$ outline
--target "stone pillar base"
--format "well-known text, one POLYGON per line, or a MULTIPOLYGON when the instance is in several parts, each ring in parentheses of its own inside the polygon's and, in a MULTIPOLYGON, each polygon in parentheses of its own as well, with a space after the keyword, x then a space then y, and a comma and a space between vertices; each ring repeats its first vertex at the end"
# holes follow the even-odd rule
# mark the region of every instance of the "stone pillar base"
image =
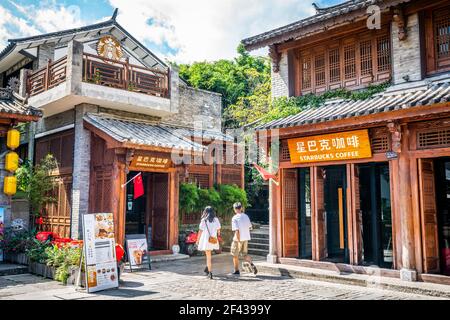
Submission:
POLYGON ((277 256, 275 255, 268 254, 267 257, 267 262, 269 263, 276 264, 277 262, 277 256))
POLYGON ((404 281, 413 282, 417 281, 417 272, 416 270, 402 269, 400 271, 400 279, 404 281))

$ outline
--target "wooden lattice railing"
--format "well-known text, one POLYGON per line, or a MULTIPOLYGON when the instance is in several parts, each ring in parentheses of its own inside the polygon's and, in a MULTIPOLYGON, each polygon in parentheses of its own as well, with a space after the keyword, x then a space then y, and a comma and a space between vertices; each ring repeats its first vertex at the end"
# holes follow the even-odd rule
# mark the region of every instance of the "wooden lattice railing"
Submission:
POLYGON ((48 90, 66 81, 67 61, 67 55, 54 62, 49 62, 46 67, 40 69, 33 73, 28 75, 27 82, 27 92, 32 96, 33 96, 48 90))
POLYGON ((105 86, 132 91, 165 98, 169 97, 169 80, 168 73, 156 69, 144 68, 131 64, 108 59, 85 53, 83 56, 83 81, 105 86))
MULTIPOLYGON (((141 93, 149 95, 167 98, 169 97, 169 76, 168 72, 150 68, 144 68, 124 62, 117 61, 100 57, 95 55, 83 53, 83 76, 82 80, 89 83, 141 93)), ((27 92, 32 96, 42 93, 66 81, 67 65, 67 56, 66 56, 54 62, 49 62, 47 66, 27 75, 27 92)))

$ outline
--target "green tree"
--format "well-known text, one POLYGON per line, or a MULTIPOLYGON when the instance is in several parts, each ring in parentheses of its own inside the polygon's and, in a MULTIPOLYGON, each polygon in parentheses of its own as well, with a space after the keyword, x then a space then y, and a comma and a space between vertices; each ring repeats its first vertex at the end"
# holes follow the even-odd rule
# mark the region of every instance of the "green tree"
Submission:
POLYGON ((38 217, 42 214, 42 210, 45 205, 56 200, 51 194, 55 186, 54 178, 51 176, 51 172, 57 168, 57 161, 50 153, 46 157, 41 160, 39 164, 33 166, 30 161, 25 161, 16 172, 16 175, 18 183, 18 189, 25 194, 30 203, 31 212, 34 216, 38 217))
POLYGON ((251 56, 241 44, 237 50, 238 56, 232 60, 221 60, 213 62, 196 62, 190 65, 185 64, 179 65, 180 76, 188 82, 188 84, 196 88, 213 91, 222 94, 223 98, 223 108, 224 126, 229 128, 241 126, 244 117, 238 108, 246 107, 248 112, 253 106, 244 99, 248 97, 251 101, 255 100, 266 100, 270 98, 266 95, 264 99, 262 94, 270 92, 270 64, 268 59, 263 57, 257 57, 251 56), (255 91, 259 92, 259 99, 250 97, 254 95, 255 91))

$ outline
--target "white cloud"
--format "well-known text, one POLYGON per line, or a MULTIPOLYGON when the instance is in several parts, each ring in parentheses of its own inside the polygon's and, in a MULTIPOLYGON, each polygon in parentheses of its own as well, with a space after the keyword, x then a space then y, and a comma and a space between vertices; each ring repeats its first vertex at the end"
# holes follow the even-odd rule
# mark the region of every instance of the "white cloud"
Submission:
POLYGON ((237 46, 242 39, 297 20, 314 13, 311 0, 302 1, 298 0, 219 0, 193 0, 189 1, 181 0, 135 0, 132 7, 129 0, 109 0, 111 6, 119 8, 118 21, 132 34, 142 41, 153 42, 158 45, 165 43, 171 47, 178 50, 177 54, 165 56, 178 62, 188 62, 206 60, 216 60, 222 58, 231 58, 235 56, 237 46))
POLYGON ((35 34, 39 32, 36 28, 28 23, 25 19, 14 16, 11 12, 5 9, 4 7, 0 6, 0 45, 6 44, 8 39, 12 38, 16 38, 18 32, 22 36, 29 36, 35 34))
MULTIPOLYGON (((155 52, 158 56, 182 63, 187 62, 218 59, 235 57, 238 44, 244 38, 255 35, 300 19, 313 13, 312 0, 156 0, 108 0, 111 6, 119 9, 118 21, 133 35, 139 40, 146 44, 155 43, 165 53, 155 52)), ((6 45, 6 39, 62 30, 89 24, 94 22, 83 19, 83 1, 80 1, 80 6, 65 6, 53 0, 36 1, 36 5, 19 5, 17 0, 8 0, 11 5, 15 7, 16 16, 0 4, 0 46, 6 45)), ((266 52, 259 50, 259 54, 266 52)))

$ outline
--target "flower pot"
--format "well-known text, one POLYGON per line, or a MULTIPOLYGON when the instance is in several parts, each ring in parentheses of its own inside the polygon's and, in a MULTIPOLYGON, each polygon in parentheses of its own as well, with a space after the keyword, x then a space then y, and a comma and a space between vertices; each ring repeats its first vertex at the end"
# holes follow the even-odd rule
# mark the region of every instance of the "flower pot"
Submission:
POLYGON ((12 263, 24 265, 28 265, 29 264, 28 257, 23 253, 9 253, 5 255, 5 260, 12 263))
POLYGON ((32 261, 29 265, 29 272, 33 274, 41 276, 47 278, 52 279, 56 278, 55 277, 56 268, 50 267, 45 264, 33 262, 32 261))

